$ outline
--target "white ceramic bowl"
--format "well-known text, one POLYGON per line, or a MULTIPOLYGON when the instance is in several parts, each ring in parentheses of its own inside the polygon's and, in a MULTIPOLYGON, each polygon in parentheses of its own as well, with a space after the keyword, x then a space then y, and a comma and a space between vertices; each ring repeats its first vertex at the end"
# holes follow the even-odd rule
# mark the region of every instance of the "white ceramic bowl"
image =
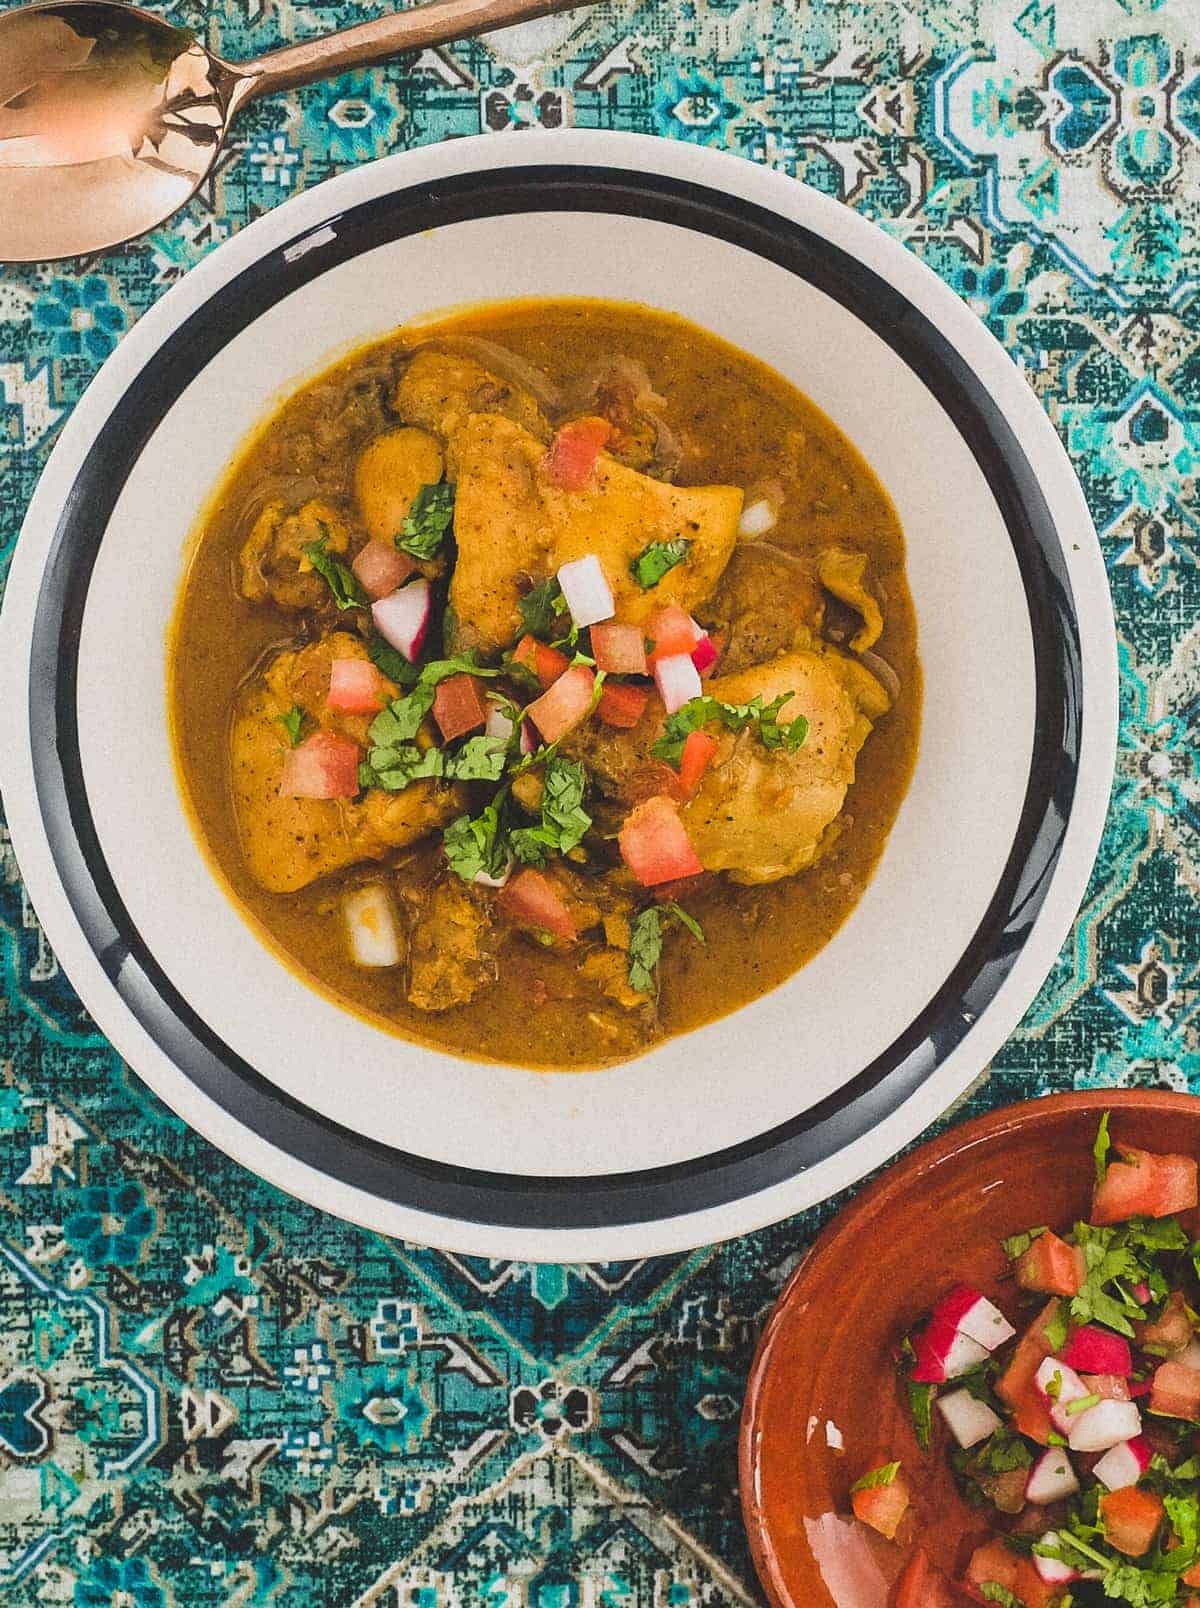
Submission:
POLYGON ((326 1208, 395 1235, 482 1254, 565 1260, 623 1258, 677 1249, 742 1232, 818 1201, 890 1156, 963 1092, 1021 1017, 1067 936, 1098 844, 1115 753, 1115 638, 1102 559, 1079 486, 1036 398, 971 312, 909 253, 847 209, 786 178, 712 151, 634 136, 573 132, 453 142, 363 167, 301 195, 225 243, 145 316, 112 356, 72 416, 28 512, 5 597, 0 701, 7 805, 20 867, 51 942, 96 1021, 149 1084, 199 1131, 272 1182, 326 1208), (895 500, 905 531, 926 679, 923 737, 914 781, 876 875, 848 924, 806 970, 750 1007, 613 1070, 566 1078, 466 1061, 406 1044, 351 1017, 285 971, 229 904, 193 840, 176 793, 165 718, 165 638, 189 528, 240 442, 276 399, 344 351, 420 314, 478 299, 565 294, 629 299, 680 312, 770 363, 811 396, 863 451, 895 500))

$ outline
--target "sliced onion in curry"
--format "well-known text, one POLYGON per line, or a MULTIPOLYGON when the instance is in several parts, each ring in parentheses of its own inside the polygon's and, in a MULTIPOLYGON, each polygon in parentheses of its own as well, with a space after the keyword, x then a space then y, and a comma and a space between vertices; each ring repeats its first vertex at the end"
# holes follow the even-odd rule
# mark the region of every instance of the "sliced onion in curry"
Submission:
POLYGON ((857 655, 860 662, 872 673, 885 689, 894 703, 900 697, 902 685, 899 675, 889 662, 872 650, 866 649, 857 655))
POLYGON ((412 346, 412 354, 424 349, 457 352, 476 359, 501 379, 528 391, 544 412, 553 417, 567 412, 568 403, 561 388, 543 371, 502 345, 482 337, 463 334, 442 336, 412 346))

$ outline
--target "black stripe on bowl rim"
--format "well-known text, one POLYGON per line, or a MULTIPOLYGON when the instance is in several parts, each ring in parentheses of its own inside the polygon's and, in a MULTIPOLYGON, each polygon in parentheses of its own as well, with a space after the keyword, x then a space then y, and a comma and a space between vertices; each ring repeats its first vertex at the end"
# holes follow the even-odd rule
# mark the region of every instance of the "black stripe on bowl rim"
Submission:
POLYGON ((466 173, 393 191, 337 214, 331 236, 310 250, 293 251, 313 230, 275 247, 219 288, 173 332, 129 385, 94 440, 60 515, 39 595, 33 635, 29 717, 35 781, 43 823, 61 882, 83 934, 126 1006, 173 1064, 230 1116, 299 1161, 380 1199, 444 1219, 522 1229, 581 1229, 653 1222, 718 1207, 782 1183, 856 1142, 912 1097, 975 1026, 1011 971, 1046 897, 1066 834, 1078 774, 1083 700, 1080 642, 1065 557, 1036 474, 1002 412, 965 360, 925 314, 871 268, 798 223, 727 193, 665 176, 592 166, 539 165, 466 173), (95 556, 121 489, 156 426, 185 388, 226 343, 284 296, 361 252, 446 224, 516 213, 581 212, 657 219, 754 252, 823 291, 880 336, 923 382, 952 419, 985 476, 1007 527, 1024 584, 1036 666, 1036 731, 1027 793, 1008 860, 978 931, 938 992, 894 1043, 819 1104, 738 1145, 664 1166, 614 1174, 529 1176, 463 1168, 402 1151, 335 1122, 282 1091, 222 1041, 171 984, 129 917, 101 850, 88 805, 78 745, 75 692, 80 631, 95 556))

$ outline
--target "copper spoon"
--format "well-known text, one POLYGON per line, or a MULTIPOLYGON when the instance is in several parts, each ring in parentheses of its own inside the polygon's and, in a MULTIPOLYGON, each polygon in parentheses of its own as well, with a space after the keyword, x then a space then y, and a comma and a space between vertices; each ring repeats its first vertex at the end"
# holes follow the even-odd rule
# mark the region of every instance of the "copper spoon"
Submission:
POLYGON ((191 34, 138 7, 112 0, 53 0, 0 14, 0 261, 32 261, 91 254, 160 225, 188 201, 213 168, 233 118, 251 99, 395 56, 585 4, 593 0, 438 0, 240 63, 222 61, 191 34))

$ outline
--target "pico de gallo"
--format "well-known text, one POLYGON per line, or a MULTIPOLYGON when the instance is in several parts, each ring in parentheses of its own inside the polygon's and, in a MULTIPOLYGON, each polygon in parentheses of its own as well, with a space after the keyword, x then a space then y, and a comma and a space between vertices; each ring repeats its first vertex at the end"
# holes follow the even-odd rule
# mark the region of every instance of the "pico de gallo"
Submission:
MULTIPOLYGON (((1012 1283, 994 1302, 969 1284, 952 1283, 923 1324, 899 1346, 898 1371, 921 1450, 944 1443, 960 1492, 992 1533, 976 1545, 957 1578, 940 1569, 920 1547, 911 1553, 897 1588, 896 1608, 948 1608, 971 1601, 1009 1608, 1093 1608, 1113 1603, 1133 1608, 1200 1608, 1200 1243, 1196 1235, 1197 1160, 1189 1155, 1152 1153, 1111 1136, 1106 1112, 1094 1145, 1095 1181, 1089 1220, 1067 1229, 1036 1225, 1002 1242, 1012 1283)), ((889 1540, 906 1543, 912 1491, 922 1472, 896 1459, 865 1470, 850 1489, 854 1516, 889 1540)))

